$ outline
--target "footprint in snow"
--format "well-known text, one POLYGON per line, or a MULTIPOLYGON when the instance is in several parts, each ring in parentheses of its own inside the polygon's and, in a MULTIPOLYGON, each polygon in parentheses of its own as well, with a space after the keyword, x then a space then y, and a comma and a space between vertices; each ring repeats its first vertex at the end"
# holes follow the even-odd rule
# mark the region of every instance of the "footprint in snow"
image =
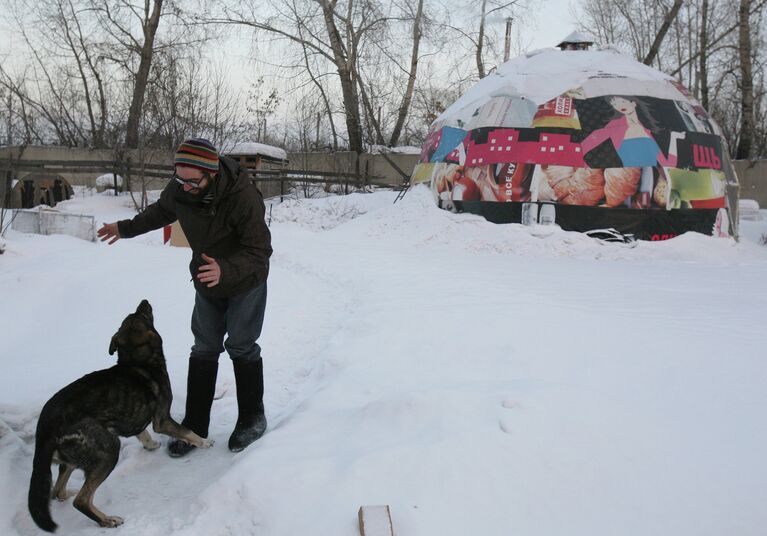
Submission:
MULTIPOLYGON (((509 410, 520 409, 524 408, 523 404, 519 401, 511 398, 506 398, 501 404, 502 408, 509 410)), ((512 434, 513 430, 512 418, 503 416, 499 421, 499 426, 502 431, 507 434, 512 434)))

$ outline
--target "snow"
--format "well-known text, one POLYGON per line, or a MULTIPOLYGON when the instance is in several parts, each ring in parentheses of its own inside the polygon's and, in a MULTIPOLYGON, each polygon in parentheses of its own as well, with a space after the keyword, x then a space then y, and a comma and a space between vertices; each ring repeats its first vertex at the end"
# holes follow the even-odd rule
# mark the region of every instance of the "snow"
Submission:
POLYGON ((254 142, 238 142, 232 147, 222 152, 223 154, 230 155, 261 155, 281 160, 287 160, 288 158, 286 151, 281 148, 265 144, 254 142))
POLYGON ((738 206, 739 216, 741 220, 753 220, 758 221, 762 219, 762 217, 758 201, 751 199, 739 199, 738 206))
POLYGON ((123 186, 123 179, 121 175, 117 175, 115 179, 115 175, 111 173, 98 176, 95 180, 95 186, 102 188, 114 188, 116 179, 117 187, 120 188, 123 186))
POLYGON ((369 152, 371 154, 378 154, 382 153, 391 154, 389 153, 398 154, 408 154, 419 155, 423 149, 421 147, 413 146, 400 146, 390 147, 379 145, 371 145, 369 152))
MULTIPOLYGON (((240 454, 231 454, 225 446, 237 415, 232 369, 223 355, 211 425, 214 448, 179 459, 143 450, 135 438, 124 438, 119 464, 94 497, 96 506, 127 521, 122 530, 147 535, 357 535, 360 505, 390 505, 395 535, 456 536, 647 534, 760 536, 767 524, 767 430, 763 414, 767 399, 767 364, 764 359, 764 313, 767 308, 767 248, 757 242, 767 231, 767 221, 744 221, 742 242, 690 234, 661 243, 640 242, 634 249, 606 244, 550 226, 493 225, 477 216, 439 211, 426 187, 418 186, 394 205, 395 191, 270 203, 274 250, 263 338, 268 434, 240 454)), ((36 420, 43 403, 61 387, 88 372, 112 365, 108 341, 123 319, 145 297, 153 304, 175 395, 172 414, 182 417, 193 293, 187 271, 188 249, 163 246, 160 231, 108 246, 64 236, 25 235, 10 230, 0 264, 3 375, 0 379, 0 535, 37 534, 25 506, 36 420)), ((80 194, 56 208, 94 215, 98 224, 133 214, 130 196, 80 194)), ((62 534, 107 534, 68 503, 52 503, 52 514, 62 534)), ((72 486, 83 482, 77 471, 72 486)))

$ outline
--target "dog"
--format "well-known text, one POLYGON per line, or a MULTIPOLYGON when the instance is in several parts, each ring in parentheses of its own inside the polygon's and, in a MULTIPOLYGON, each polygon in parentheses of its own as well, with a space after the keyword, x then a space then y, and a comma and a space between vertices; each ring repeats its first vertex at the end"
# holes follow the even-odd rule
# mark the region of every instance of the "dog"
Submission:
POLYGON ((182 439, 198 447, 209 448, 214 442, 201 437, 172 419, 170 412, 172 393, 159 333, 155 330, 152 307, 147 300, 143 300, 134 313, 127 316, 111 340, 109 354, 118 353, 116 366, 88 374, 61 389, 43 407, 37 425, 33 466, 28 497, 28 507, 32 518, 41 529, 53 533, 57 527, 50 514, 50 499, 54 497, 62 502, 70 495, 65 488, 73 469, 82 469, 85 475, 84 483, 74 499, 74 507, 103 527, 115 527, 123 523, 123 518, 105 515, 93 505, 93 494, 116 466, 120 449, 120 437, 137 436, 146 450, 154 450, 161 445, 150 437, 146 428, 151 421, 155 432, 182 439), (59 476, 51 492, 52 482, 51 465, 59 462, 59 476))

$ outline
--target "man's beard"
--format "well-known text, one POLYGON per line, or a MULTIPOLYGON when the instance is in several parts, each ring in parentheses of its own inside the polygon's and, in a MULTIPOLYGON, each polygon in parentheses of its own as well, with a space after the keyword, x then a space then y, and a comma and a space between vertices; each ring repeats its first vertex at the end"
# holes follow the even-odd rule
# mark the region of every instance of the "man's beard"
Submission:
POLYGON ((179 203, 184 205, 197 207, 202 206, 205 193, 208 188, 200 189, 195 193, 192 192, 195 190, 185 191, 183 186, 179 186, 174 195, 175 200, 179 203))

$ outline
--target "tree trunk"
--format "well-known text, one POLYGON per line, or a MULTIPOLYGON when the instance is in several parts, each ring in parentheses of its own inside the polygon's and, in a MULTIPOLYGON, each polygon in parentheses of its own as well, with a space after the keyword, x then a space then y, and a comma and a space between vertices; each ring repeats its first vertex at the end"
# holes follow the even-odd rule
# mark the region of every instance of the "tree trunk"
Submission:
POLYGON ((659 51, 661 45, 669 28, 676 17, 682 5, 683 0, 675 0, 674 4, 666 16, 653 42, 647 55, 643 61, 644 64, 651 65, 655 59, 659 51))
POLYGON ((484 31, 485 27, 485 17, 487 0, 482 0, 481 6, 480 25, 476 49, 476 61, 479 79, 485 78, 485 74, 483 58, 484 31))
POLYGON ((8 113, 7 120, 7 136, 6 145, 10 146, 13 145, 12 131, 13 119, 12 121, 13 113, 13 94, 9 89, 7 97, 7 109, 8 113))
POLYGON ((749 159, 752 155, 753 140, 755 123, 754 118, 754 106, 753 79, 751 59, 751 50, 749 16, 751 0, 740 0, 739 15, 739 54, 741 78, 740 82, 741 94, 741 125, 735 159, 749 159))
POLYGON ((353 77, 353 69, 348 66, 344 45, 334 20, 335 1, 320 0, 321 5, 335 64, 337 69, 341 85, 350 150, 356 153, 363 153, 362 131, 360 119, 359 100, 356 88, 356 83, 353 77))
POLYGON ((699 62, 700 89, 701 105, 708 110, 709 100, 708 77, 707 67, 708 45, 708 0, 702 0, 701 13, 700 51, 701 52, 699 62))
MULTIPOLYGON (((91 145, 96 146, 98 135, 90 88, 84 66, 80 56, 80 52, 77 47, 69 28, 69 22, 66 15, 63 10, 63 6, 59 5, 59 14, 62 20, 62 24, 67 45, 69 47, 76 64, 78 72, 83 88, 83 96, 85 100, 91 135, 91 145)), ((83 49, 82 53, 87 55, 87 51, 83 49)))
MULTIPOLYGON (((126 146, 130 148, 138 148, 140 122, 154 50, 154 42, 157 29, 160 22, 163 0, 155 0, 151 16, 145 20, 143 28, 144 40, 141 51, 139 67, 136 75, 131 104, 129 110, 126 132, 126 146)), ((149 0, 145 0, 145 11, 148 16, 149 6, 149 0)))
POLYGON ((416 80, 419 57, 419 48, 422 35, 421 28, 421 22, 423 10, 423 0, 419 0, 413 25, 413 45, 411 57, 411 63, 407 86, 400 105, 399 110, 398 117, 389 142, 390 147, 396 145, 399 140, 409 109, 416 80))

